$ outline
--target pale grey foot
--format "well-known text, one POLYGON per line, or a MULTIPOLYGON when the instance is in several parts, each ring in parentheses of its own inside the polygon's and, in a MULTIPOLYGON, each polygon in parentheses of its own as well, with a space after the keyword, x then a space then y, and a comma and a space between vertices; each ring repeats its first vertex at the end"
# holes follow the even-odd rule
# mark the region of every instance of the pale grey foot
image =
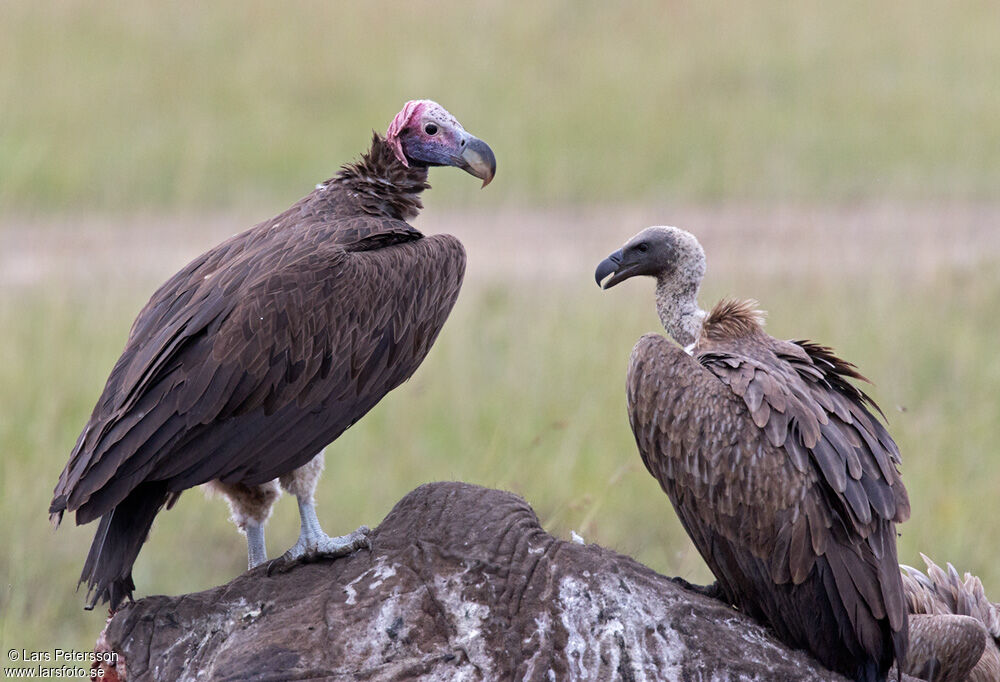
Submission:
POLYGON ((368 538, 370 530, 364 526, 344 536, 330 537, 321 528, 314 506, 314 492, 324 465, 324 455, 322 451, 309 462, 279 479, 282 488, 296 496, 301 519, 301 531, 297 543, 283 555, 283 559, 290 561, 305 557, 336 557, 345 555, 365 547, 371 548, 368 538))
POLYGON ((298 498, 298 503, 301 519, 301 532, 296 544, 283 555, 283 559, 290 561, 305 557, 315 557, 319 556, 332 557, 344 556, 362 548, 370 548, 370 542, 368 538, 371 530, 366 526, 362 526, 351 533, 342 536, 330 537, 322 529, 317 518, 314 503, 298 498))

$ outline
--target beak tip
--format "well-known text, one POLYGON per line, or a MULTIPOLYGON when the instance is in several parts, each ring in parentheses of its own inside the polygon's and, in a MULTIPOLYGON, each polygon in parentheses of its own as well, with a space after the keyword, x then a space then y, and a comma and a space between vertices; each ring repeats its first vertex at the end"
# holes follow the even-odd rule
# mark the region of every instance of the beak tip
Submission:
POLYGON ((595 280, 597 284, 602 290, 606 290, 620 281, 617 276, 622 260, 621 251, 612 254, 598 265, 595 271, 595 280))
POLYGON ((481 190, 490 184, 495 177, 496 167, 495 155, 490 147, 484 142, 473 136, 469 135, 466 143, 461 154, 457 157, 455 165, 463 169, 470 174, 482 180, 481 190))

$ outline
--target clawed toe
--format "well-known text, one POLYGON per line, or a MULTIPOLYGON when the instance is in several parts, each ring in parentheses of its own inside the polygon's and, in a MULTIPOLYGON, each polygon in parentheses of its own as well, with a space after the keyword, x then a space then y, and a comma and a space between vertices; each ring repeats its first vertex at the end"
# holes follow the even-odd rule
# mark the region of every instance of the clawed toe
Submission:
MULTIPOLYGON (((363 526, 345 536, 331 537, 324 535, 318 538, 312 538, 307 542, 300 538, 299 542, 286 552, 280 559, 283 564, 289 564, 296 561, 311 561, 345 556, 361 549, 371 549, 371 543, 370 539, 371 529, 366 526, 363 526)), ((269 574, 273 572, 273 568, 269 566, 269 574)))
POLYGON ((287 572, 294 565, 294 561, 287 558, 288 554, 286 551, 286 554, 266 562, 266 566, 265 575, 269 577, 275 575, 279 575, 287 572))
POLYGON ((678 577, 673 577, 669 579, 686 590, 714 599, 723 600, 723 594, 717 582, 704 586, 693 584, 682 578, 678 577))
POLYGON ((362 548, 371 549, 371 542, 369 537, 371 530, 365 525, 347 535, 333 538, 328 537, 320 541, 312 551, 307 551, 306 555, 318 558, 328 557, 333 558, 347 555, 362 548))

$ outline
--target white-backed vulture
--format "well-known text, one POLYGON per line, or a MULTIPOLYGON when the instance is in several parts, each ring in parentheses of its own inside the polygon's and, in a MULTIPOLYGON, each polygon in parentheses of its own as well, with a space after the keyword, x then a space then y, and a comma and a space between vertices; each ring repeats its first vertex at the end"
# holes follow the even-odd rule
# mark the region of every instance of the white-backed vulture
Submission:
POLYGON ((200 255, 160 287, 136 318, 126 344, 54 490, 49 514, 57 524, 65 511, 75 512, 78 525, 101 519, 80 579, 88 585, 88 607, 107 600, 112 610, 133 593, 132 566, 160 508, 171 505, 183 490, 209 482, 228 498, 235 522, 247 535, 249 565, 265 561, 264 527, 281 487, 298 496, 302 533, 286 558, 317 554, 339 555, 367 545, 367 528, 332 539, 321 530, 313 505, 313 494, 323 463, 321 450, 415 372, 433 344, 458 296, 467 260, 462 244, 450 235, 425 236, 406 222, 418 214, 430 166, 456 166, 489 183, 495 174, 495 158, 487 144, 467 133, 453 116, 433 101, 409 101, 391 123, 385 136, 375 134, 369 151, 284 212, 200 255))
POLYGON ((905 671, 920 678, 934 682, 997 682, 1000 678, 1000 604, 990 602, 978 577, 967 572, 962 578, 949 562, 946 571, 922 554, 927 573, 908 566, 901 566, 910 619, 910 653, 905 671))
POLYGON ((863 379, 854 366, 836 357, 830 349, 807 341, 780 341, 768 335, 753 301, 724 300, 707 313, 698 307, 697 296, 706 266, 703 249, 691 234, 670 226, 645 229, 599 265, 594 276, 606 288, 642 274, 656 279, 656 305, 661 321, 678 346, 656 333, 642 337, 631 354, 626 389, 630 421, 643 462, 670 498, 682 524, 716 578, 715 594, 767 625, 788 645, 807 650, 826 666, 856 680, 884 680, 894 660, 906 658, 907 613, 897 561, 895 525, 909 518, 909 502, 897 469, 900 460, 897 447, 876 416, 877 406, 849 380, 863 379))

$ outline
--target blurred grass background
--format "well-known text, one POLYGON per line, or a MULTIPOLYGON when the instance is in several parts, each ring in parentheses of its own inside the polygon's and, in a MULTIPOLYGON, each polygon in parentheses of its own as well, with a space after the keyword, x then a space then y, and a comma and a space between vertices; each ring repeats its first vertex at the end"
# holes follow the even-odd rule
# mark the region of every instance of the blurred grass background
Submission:
MULTIPOLYGON (((503 153, 503 183, 475 202, 772 199, 840 200, 874 196, 996 198, 1000 189, 1000 131, 998 8, 993 2, 758 2, 455 2, 401 3, 262 2, 174 3, 65 0, 59 3, 3 2, 0 17, 0 204, 24 210, 267 206, 298 195, 363 148, 373 127, 382 131, 403 100, 419 97, 435 98, 503 153)), ((470 201, 451 179, 438 179, 443 201, 470 201)))
MULTIPOLYGON (((330 532, 378 522, 401 496, 423 481, 457 479, 515 490, 531 501, 548 529, 566 538, 570 528, 667 573, 706 582, 707 572, 635 451, 624 409, 624 371, 629 350, 641 334, 658 328, 649 288, 634 284, 601 294, 591 281, 594 264, 644 225, 665 221, 689 228, 703 239, 710 263, 703 304, 725 294, 755 296, 771 314, 770 331, 778 337, 811 337, 833 345, 871 377, 901 449, 914 512, 900 539, 900 560, 921 567, 918 551, 981 575, 993 599, 1000 599, 997 435, 1000 430, 1000 166, 999 9, 990 2, 700 3, 482 2, 336 4, 328 2, 116 3, 71 1, 56 3, 0 2, 0 547, 0 637, 3 649, 90 648, 103 622, 103 613, 84 613, 73 588, 94 527, 49 529, 45 513, 52 487, 122 345, 134 315, 156 285, 203 249, 284 208, 359 153, 409 97, 436 98, 496 150, 498 179, 484 192, 458 171, 434 171, 422 229, 456 233, 470 248, 467 289, 424 368, 332 446, 319 494, 320 514, 330 532)), ((188 592, 224 582, 244 569, 245 544, 226 519, 225 505, 192 491, 159 520, 136 566, 137 595, 188 592)), ((286 499, 269 528, 271 555, 285 551, 298 533, 295 506, 286 499)))

